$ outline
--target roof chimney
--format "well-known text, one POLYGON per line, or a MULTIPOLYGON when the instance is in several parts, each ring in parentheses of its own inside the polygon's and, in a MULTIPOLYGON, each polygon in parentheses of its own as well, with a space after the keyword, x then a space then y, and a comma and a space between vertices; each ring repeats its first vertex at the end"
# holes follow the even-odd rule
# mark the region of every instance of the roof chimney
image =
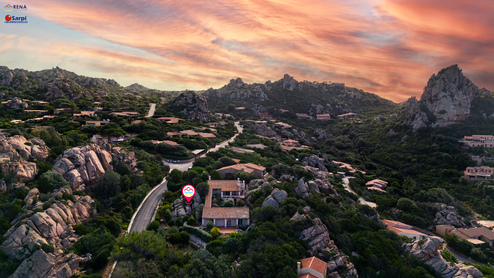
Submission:
POLYGON ((297 275, 300 275, 301 262, 297 262, 297 275))
POLYGON ((211 180, 211 176, 209 174, 209 180, 211 180))
POLYGON ((240 178, 237 178, 237 186, 240 187, 241 187, 241 183, 240 178))

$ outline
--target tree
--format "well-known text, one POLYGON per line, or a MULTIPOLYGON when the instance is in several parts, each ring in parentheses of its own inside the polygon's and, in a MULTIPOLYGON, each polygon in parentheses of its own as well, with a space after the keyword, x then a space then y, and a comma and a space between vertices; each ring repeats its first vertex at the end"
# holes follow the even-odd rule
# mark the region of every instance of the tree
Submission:
POLYGON ((221 233, 218 227, 213 227, 210 231, 211 236, 214 238, 216 238, 221 235, 221 233))
POLYGON ((43 193, 51 193, 52 190, 60 188, 66 186, 68 186, 68 182, 63 178, 63 176, 58 173, 51 170, 45 172, 37 182, 38 186, 38 189, 43 193))
POLYGON ((108 199, 117 195, 120 191, 120 175, 117 173, 113 171, 109 170, 103 174, 94 190, 97 196, 103 199, 108 199))

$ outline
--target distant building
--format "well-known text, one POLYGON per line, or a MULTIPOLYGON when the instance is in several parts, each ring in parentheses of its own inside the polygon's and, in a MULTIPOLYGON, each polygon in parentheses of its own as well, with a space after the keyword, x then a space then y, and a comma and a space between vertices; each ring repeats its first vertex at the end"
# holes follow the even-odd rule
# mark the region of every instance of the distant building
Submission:
POLYGON ((366 185, 368 190, 373 190, 381 192, 386 193, 386 190, 385 190, 388 184, 388 182, 379 179, 375 179, 366 183, 366 185))
POLYGON ((268 147, 262 144, 248 144, 245 146, 252 148, 264 149, 268 147))
POLYGON ((393 231, 399 235, 414 239, 424 239, 428 237, 427 235, 412 229, 412 226, 405 224, 401 222, 389 220, 382 220, 382 221, 385 225, 387 230, 393 231))
POLYGON ((247 109, 244 107, 236 107, 235 110, 240 111, 244 111, 247 109))
POLYGON ((355 113, 348 113, 344 114, 338 115, 338 119, 343 120, 356 118, 358 115, 355 113))
POLYGON ((86 121, 84 126, 96 126, 96 127, 105 125, 106 124, 110 123, 110 121, 86 121))
POLYGON ((68 112, 72 111, 72 108, 70 107, 68 108, 61 108, 55 109, 54 113, 56 114, 65 113, 63 112, 68 112))
POLYGON ((235 152, 240 153, 247 153, 251 154, 256 152, 253 150, 243 148, 235 147, 231 147, 230 149, 235 152))
POLYGON ((215 138, 217 137, 213 134, 211 133, 204 133, 200 132, 199 134, 198 132, 199 137, 204 138, 215 138))
POLYGON ((74 113, 73 116, 74 118, 79 117, 92 117, 96 116, 96 115, 95 111, 82 111, 79 113, 74 113))
POLYGON ((305 258, 300 261, 302 262, 297 262, 297 272, 298 278, 325 278, 327 273, 328 264, 325 262, 321 260, 316 257, 311 257, 309 258, 305 258))
POLYGON ((300 119, 311 119, 311 116, 307 114, 303 113, 296 113, 297 118, 300 119))
POLYGON ((25 113, 48 113, 48 110, 24 110, 25 113))
POLYGON ((212 122, 206 123, 204 124, 210 127, 217 127, 227 124, 223 121, 219 121, 221 122, 212 122))
POLYGON ((182 133, 178 132, 167 132, 167 137, 174 138, 180 138, 182 137, 182 133))
POLYGON ((133 121, 132 120, 130 124, 132 125, 135 124, 139 124, 143 121, 141 120, 134 120, 133 121))
POLYGON ((276 126, 274 127, 279 127, 283 129, 288 129, 292 128, 292 126, 286 123, 280 122, 278 122, 274 124, 276 126))
POLYGON ((183 135, 194 136, 196 136, 200 134, 198 133, 193 130, 183 130, 185 131, 181 131, 179 132, 183 135))
POLYGON ((112 115, 126 117, 140 116, 139 115, 141 114, 138 112, 114 112, 110 114, 112 115))
POLYGON ((50 103, 45 101, 39 101, 35 100, 30 102, 35 105, 47 105, 50 103))
POLYGON ((250 225, 249 207, 213 207, 212 205, 213 195, 216 195, 225 200, 230 198, 236 201, 245 198, 244 194, 245 192, 245 181, 241 182, 240 180, 209 180, 208 183, 209 187, 209 191, 206 197, 205 204, 202 215, 202 225, 205 226, 208 221, 212 221, 215 226, 224 227, 233 227, 245 225, 250 225))
POLYGON ((436 225, 436 231, 439 235, 444 236, 449 234, 453 234, 458 237, 468 241, 475 245, 481 245, 486 243, 490 245, 488 246, 494 247, 494 231, 491 230, 485 227, 479 227, 467 229, 461 228, 456 229, 456 228, 450 225, 436 225))
POLYGON ((181 145, 176 142, 168 140, 161 140, 163 141, 156 140, 152 140, 152 143, 156 145, 157 144, 164 144, 174 146, 176 146, 181 145))
POLYGON ((299 141, 290 139, 283 141, 283 145, 291 147, 299 147, 301 145, 299 141))
POLYGON ((462 142, 468 146, 473 147, 485 147, 490 148, 494 147, 494 136, 492 135, 474 135, 470 136, 464 136, 464 138, 459 142, 462 142))
POLYGON ((259 114, 259 117, 263 119, 270 120, 274 119, 273 118, 272 115, 268 114, 259 114))
POLYGON ((183 121, 183 119, 174 117, 160 117, 156 119, 159 121, 163 121, 167 123, 168 124, 177 124, 181 121, 183 121))
POLYGON ((390 114, 389 117, 396 117, 399 115, 396 113, 392 113, 394 114, 390 114))
POLYGON ((334 166, 338 167, 338 168, 342 169, 346 168, 347 169, 349 173, 356 173, 357 171, 365 175, 366 173, 366 172, 359 170, 354 169, 350 164, 342 162, 336 161, 333 160, 332 162, 334 166))
POLYGON ((464 172, 464 177, 471 180, 493 180, 494 178, 494 168, 487 166, 482 166, 478 167, 467 167, 467 168, 464 172))
POLYGON ((316 117, 317 120, 329 120, 331 119, 330 114, 317 114, 316 117))
POLYGON ((229 174, 234 174, 238 172, 243 172, 251 174, 254 174, 260 178, 264 177, 266 173, 266 168, 262 166, 251 163, 247 163, 245 164, 237 164, 224 167, 217 170, 220 175, 224 177, 225 177, 229 174))

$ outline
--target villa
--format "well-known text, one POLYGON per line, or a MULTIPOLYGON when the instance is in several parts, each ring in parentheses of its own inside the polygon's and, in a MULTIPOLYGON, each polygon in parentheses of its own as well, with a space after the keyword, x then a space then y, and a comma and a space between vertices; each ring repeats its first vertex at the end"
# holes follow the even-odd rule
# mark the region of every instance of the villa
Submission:
POLYGON ((493 180, 494 178, 494 168, 487 166, 482 166, 478 167, 467 167, 465 171, 464 172, 464 177, 471 180, 493 180))
POLYGON ((386 229, 394 232, 401 236, 405 236, 412 239, 424 239, 428 237, 427 235, 412 229, 412 226, 405 224, 401 222, 389 220, 382 220, 382 221, 386 227, 386 229))
POLYGON ((236 201, 244 198, 245 188, 245 181, 241 182, 239 178, 238 180, 208 180, 209 190, 205 200, 205 206, 202 215, 202 225, 205 226, 211 220, 215 226, 227 228, 228 227, 233 227, 245 225, 250 225, 249 207, 214 207, 212 203, 213 199, 213 194, 224 200, 229 199, 233 199, 236 201))
POLYGON ((301 259, 301 262, 297 262, 297 272, 298 278, 326 278, 328 264, 325 262, 321 260, 316 257, 309 257, 311 258, 307 258, 301 259))
POLYGON ((229 166, 224 167, 217 170, 220 175, 224 177, 229 174, 234 174, 237 172, 245 172, 250 174, 254 174, 260 178, 262 178, 266 173, 266 168, 262 166, 251 163, 247 163, 245 164, 237 164, 229 166))
POLYGON ((492 135, 474 135, 470 136, 464 136, 464 138, 459 142, 462 142, 468 146, 473 147, 486 147, 490 148, 494 147, 494 136, 492 135))

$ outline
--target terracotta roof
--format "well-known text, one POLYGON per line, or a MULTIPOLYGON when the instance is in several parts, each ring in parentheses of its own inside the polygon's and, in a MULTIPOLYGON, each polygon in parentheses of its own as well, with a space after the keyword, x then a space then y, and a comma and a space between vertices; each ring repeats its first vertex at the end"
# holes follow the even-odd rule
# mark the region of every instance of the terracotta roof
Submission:
POLYGON ((180 132, 181 134, 185 134, 190 136, 194 136, 199 134, 198 133, 192 130, 185 130, 180 132))
POLYGON ((410 229, 413 227, 411 226, 406 224, 398 221, 388 220, 382 220, 383 223, 388 227, 394 227, 402 229, 410 229))
POLYGON ((238 185, 238 181, 236 180, 209 180, 208 183, 210 187, 210 189, 220 189, 223 191, 240 191, 240 187, 238 185))
POLYGON ((492 231, 485 227, 476 227, 478 228, 466 229, 460 228, 457 230, 471 238, 476 238, 482 236, 483 236, 489 240, 494 240, 494 231, 492 231))
POLYGON ((236 218, 241 219, 245 219, 249 218, 249 208, 247 207, 204 207, 203 212, 203 218, 213 218, 217 219, 220 218, 229 219, 236 218))
POLYGON ((311 258, 306 258, 301 260, 302 265, 302 269, 306 268, 310 268, 324 275, 325 275, 327 267, 328 266, 327 263, 315 257, 309 257, 311 258))
POLYGON ((216 136, 214 134, 210 133, 199 133, 199 136, 203 138, 216 138, 216 136))
POLYGON ((250 168, 251 168, 263 171, 267 169, 266 168, 262 166, 251 163, 245 163, 247 164, 242 164, 244 165, 250 168))

